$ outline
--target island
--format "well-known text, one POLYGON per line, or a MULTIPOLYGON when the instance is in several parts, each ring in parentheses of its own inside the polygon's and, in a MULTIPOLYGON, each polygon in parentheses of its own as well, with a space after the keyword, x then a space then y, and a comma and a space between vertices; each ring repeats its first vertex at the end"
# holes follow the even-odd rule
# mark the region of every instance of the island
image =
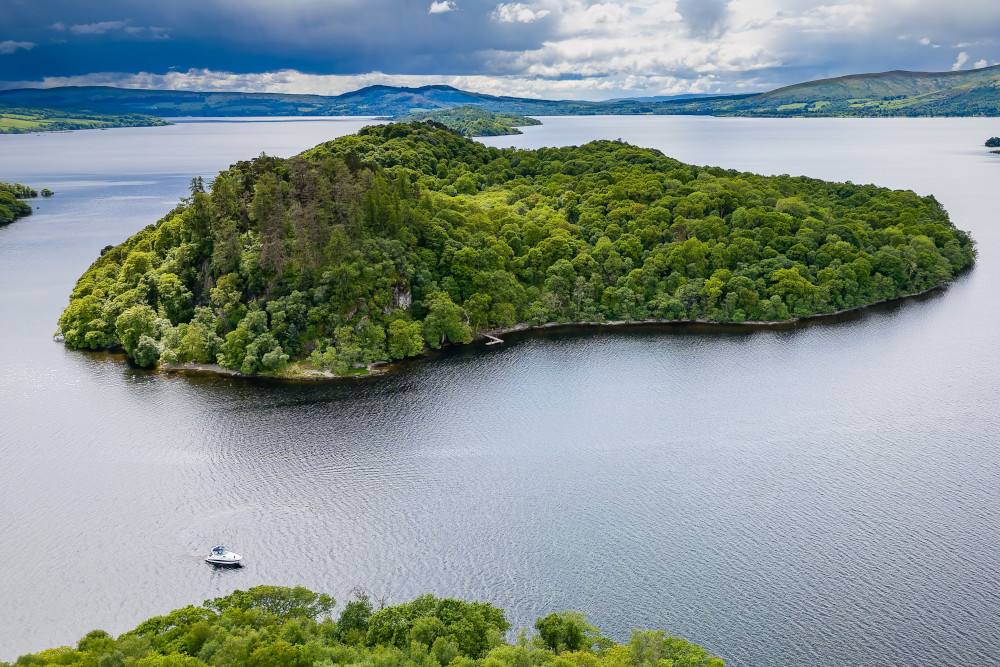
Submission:
POLYGON ((169 121, 148 114, 121 114, 99 113, 78 109, 7 108, 0 107, 0 132, 5 134, 86 129, 99 129, 123 127, 140 127, 172 125, 169 121))
POLYGON ((73 348, 122 351, 138 366, 214 364, 231 373, 293 376, 358 374, 375 363, 404 359, 447 344, 466 344, 482 333, 563 323, 642 322, 774 323, 846 311, 941 287, 974 262, 974 240, 953 225, 935 197, 873 186, 783 175, 770 177, 679 162, 659 152, 618 141, 595 141, 582 146, 531 150, 492 148, 442 128, 419 123, 370 126, 287 159, 265 156, 234 164, 206 186, 199 178, 191 182, 191 195, 156 223, 102 253, 78 281, 56 332, 73 348))
POLYGON ((430 112, 409 114, 396 119, 401 122, 428 121, 435 122, 454 130, 467 137, 500 136, 523 134, 519 127, 542 125, 541 121, 529 117, 508 113, 496 113, 471 105, 464 105, 455 108, 430 112))
POLYGON ((38 192, 33 189, 18 183, 12 183, 0 182, 0 225, 6 225, 20 218, 32 214, 32 206, 21 200, 38 196, 38 192))
POLYGON ((100 629, 89 632, 73 647, 65 646, 19 657, 15 665, 136 665, 140 667, 227 667, 246 664, 252 667, 333 666, 464 667, 660 667, 671 665, 690 667, 724 667, 724 662, 700 647, 660 631, 634 631, 622 645, 600 634, 581 613, 557 611, 535 621, 533 634, 523 631, 513 643, 506 638, 510 625, 503 610, 486 603, 423 595, 409 602, 389 606, 357 587, 334 621, 335 599, 305 589, 263 585, 150 618, 116 639, 100 629))
POLYGON ((996 148, 1000 147, 1000 137, 991 137, 985 141, 985 146, 991 148, 996 148))

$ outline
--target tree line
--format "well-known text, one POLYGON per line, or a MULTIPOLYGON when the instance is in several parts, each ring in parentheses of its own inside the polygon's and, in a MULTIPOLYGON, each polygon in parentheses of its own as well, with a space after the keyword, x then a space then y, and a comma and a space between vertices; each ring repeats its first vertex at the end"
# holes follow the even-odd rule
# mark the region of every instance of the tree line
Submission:
POLYGON ((102 254, 78 281, 59 325, 68 345, 90 349, 123 349, 136 364, 211 362, 249 374, 317 370, 352 374, 372 362, 409 357, 447 343, 468 343, 480 331, 523 323, 626 321, 778 321, 840 311, 920 292, 943 284, 974 262, 973 239, 953 226, 937 200, 908 191, 782 175, 770 177, 678 162, 657 151, 603 140, 576 147, 527 150, 489 148, 441 127, 417 123, 372 126, 287 159, 264 156, 235 164, 207 185, 193 180, 190 195, 162 219, 102 254))
POLYGON ((424 595, 397 606, 376 606, 370 596, 359 589, 334 620, 335 599, 300 587, 259 586, 149 619, 116 639, 100 629, 87 633, 74 647, 64 646, 18 657, 13 666, 54 665, 76 667, 316 667, 725 667, 722 660, 693 644, 660 631, 633 631, 627 643, 617 644, 589 625, 583 615, 571 612, 554 613, 537 620, 534 634, 523 630, 513 642, 505 636, 510 627, 503 610, 484 603, 424 595))

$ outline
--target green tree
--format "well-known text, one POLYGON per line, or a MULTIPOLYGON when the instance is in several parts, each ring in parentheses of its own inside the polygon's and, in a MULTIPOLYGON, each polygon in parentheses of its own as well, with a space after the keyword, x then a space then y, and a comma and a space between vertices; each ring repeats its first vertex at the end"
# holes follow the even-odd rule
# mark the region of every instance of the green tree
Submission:
POLYGON ((424 304, 428 311, 427 315, 424 320, 424 336, 430 346, 438 349, 444 342, 461 343, 467 343, 472 341, 472 333, 466 312, 459 306, 455 304, 447 293, 439 291, 428 294, 424 304))
POLYGON ((135 354, 142 337, 146 337, 154 341, 158 339, 162 324, 155 311, 149 305, 135 305, 128 309, 118 316, 115 322, 115 329, 118 339, 128 355, 141 365, 146 365, 141 363, 136 359, 135 354))
POLYGON ((561 612, 550 614, 543 618, 537 618, 535 625, 538 635, 544 646, 555 653, 560 653, 566 651, 592 651, 600 639, 598 631, 587 623, 585 616, 577 612, 561 612))
POLYGON ((392 359, 401 359, 419 354, 424 349, 424 337, 423 328, 420 322, 407 322, 401 318, 390 322, 387 337, 387 342, 389 354, 392 359))

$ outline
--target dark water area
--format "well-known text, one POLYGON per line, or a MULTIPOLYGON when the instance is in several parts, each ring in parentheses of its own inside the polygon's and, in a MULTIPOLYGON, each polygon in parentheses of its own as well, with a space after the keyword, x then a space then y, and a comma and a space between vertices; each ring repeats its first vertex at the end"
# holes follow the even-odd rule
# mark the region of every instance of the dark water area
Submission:
POLYGON ((822 322, 777 328, 646 327, 557 329, 507 335, 503 346, 472 345, 406 364, 387 376, 332 383, 287 383, 135 370, 116 356, 71 351, 50 339, 74 281, 99 253, 170 211, 190 181, 262 152, 286 156, 362 126, 361 120, 186 122, 170 127, 0 137, 0 179, 56 190, 31 216, 0 229, 0 658, 76 641, 95 626, 120 634, 152 615, 262 583, 309 586, 343 600, 359 584, 399 602, 423 592, 493 601, 519 627, 552 610, 579 609, 611 637, 622 641, 631 627, 662 628, 703 645, 733 666, 932 664, 998 664, 1000 628, 1000 453, 998 447, 1000 284, 995 196, 1000 161, 981 146, 997 129, 992 119, 782 120, 645 117, 547 118, 521 136, 490 139, 492 145, 561 145, 619 137, 693 163, 885 185, 934 195, 979 243, 979 264, 943 291, 822 322), (201 560, 220 541, 245 555, 246 568, 216 571, 201 560))

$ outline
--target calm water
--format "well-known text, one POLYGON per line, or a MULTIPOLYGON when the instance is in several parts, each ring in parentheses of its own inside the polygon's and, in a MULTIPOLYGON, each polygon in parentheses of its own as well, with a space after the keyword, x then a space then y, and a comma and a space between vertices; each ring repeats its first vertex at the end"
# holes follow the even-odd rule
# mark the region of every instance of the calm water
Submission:
POLYGON ((622 640, 630 627, 658 627, 698 642, 737 666, 785 665, 996 664, 1000 659, 1000 530, 998 424, 1000 358, 994 336, 1000 325, 1000 241, 995 214, 1000 159, 980 148, 998 120, 744 120, 654 117, 551 118, 519 137, 489 141, 533 147, 619 137, 700 164, 876 183, 934 194, 979 244, 979 265, 947 290, 921 300, 818 326, 763 332, 672 330, 567 331, 509 339, 505 346, 473 347, 412 364, 392 376, 343 384, 291 385, 142 373, 111 357, 71 351, 49 340, 74 281, 101 250, 159 218, 184 195, 188 181, 262 152, 286 156, 363 125, 359 120, 187 122, 171 127, 0 137, 0 178, 58 191, 30 217, 0 230, 0 659, 74 641, 97 626, 119 634, 151 615, 261 583, 300 584, 343 598, 359 584, 399 602, 423 591, 494 601, 520 626, 551 610, 579 609, 608 634, 622 640), (216 571, 200 560, 220 540, 246 555, 247 568, 216 571))

